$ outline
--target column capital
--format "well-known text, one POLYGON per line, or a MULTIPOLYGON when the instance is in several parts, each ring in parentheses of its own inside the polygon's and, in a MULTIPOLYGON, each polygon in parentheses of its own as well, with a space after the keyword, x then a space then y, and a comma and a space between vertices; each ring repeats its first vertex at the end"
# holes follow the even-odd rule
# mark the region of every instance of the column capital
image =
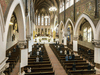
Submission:
POLYGON ((26 36, 27 40, 31 40, 31 35, 28 35, 26 36))
POLYGON ((26 40, 19 40, 18 43, 19 48, 26 48, 27 43, 26 40))
POLYGON ((73 40, 77 40, 76 41, 78 40, 78 36, 76 35, 74 35, 73 40))
POLYGON ((68 33, 66 32, 63 33, 65 34, 63 35, 68 36, 68 33))
POLYGON ((96 48, 100 48, 100 40, 93 39, 92 42, 92 43, 96 48))

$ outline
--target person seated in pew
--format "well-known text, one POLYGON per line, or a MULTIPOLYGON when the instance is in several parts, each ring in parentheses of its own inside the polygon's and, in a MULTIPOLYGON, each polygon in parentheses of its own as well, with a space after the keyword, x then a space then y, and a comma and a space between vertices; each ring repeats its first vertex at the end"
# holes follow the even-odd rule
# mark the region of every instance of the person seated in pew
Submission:
POLYGON ((43 58, 41 54, 40 60, 39 58, 40 62, 44 61, 43 60, 43 58))
POLYGON ((17 46, 16 44, 16 48, 19 48, 18 44, 17 46))
POLYGON ((69 50, 67 50, 67 55, 69 55, 69 50))
POLYGON ((35 44, 38 45, 38 44, 39 43, 35 44))
POLYGON ((65 58, 66 61, 68 61, 68 55, 66 55, 65 58))
POLYGON ((92 65, 88 64, 88 70, 91 70, 91 66, 92 65))
POLYGON ((39 55, 39 51, 37 51, 37 55, 39 55))
POLYGON ((73 59, 72 58, 71 54, 70 56, 69 54, 69 60, 73 59))
POLYGON ((64 51, 60 50, 60 54, 64 53, 62 52, 64 51))
POLYGON ((60 47, 58 44, 58 49, 60 47))
POLYGON ((27 72, 30 73, 31 71, 31 67, 29 68, 27 68, 27 72))
POLYGON ((74 64, 72 66, 72 70, 75 71, 76 69, 76 65, 74 61, 74 64))
POLYGON ((83 47, 81 50, 82 51, 84 51, 83 47))
POLYGON ((60 47, 56 50, 60 51, 61 49, 61 47, 60 47))
POLYGON ((81 47, 79 47, 79 52, 81 49, 81 47))
POLYGON ((8 56, 11 57, 11 52, 10 50, 8 56))
POLYGON ((16 52, 16 48, 14 46, 13 51, 14 52, 16 52))
POLYGON ((56 40, 56 44, 57 46, 57 42, 56 40))
POLYGON ((43 51, 41 49, 39 52, 40 55, 43 55, 43 51))
POLYGON ((37 47, 36 45, 37 49, 39 48, 38 44, 37 47))
POLYGON ((41 47, 40 43, 39 42, 39 47, 41 47))
POLYGON ((65 56, 67 53, 66 49, 64 52, 65 56))
POLYGON ((41 45, 41 48, 43 48, 43 45, 41 45))
POLYGON ((34 48, 34 45, 31 47, 34 48))
POLYGON ((33 51, 33 55, 36 55, 36 51, 33 51))
POLYGON ((39 57, 37 55, 36 59, 36 62, 39 62, 39 57))
POLYGON ((91 54, 91 50, 89 48, 88 53, 89 54, 91 54))
POLYGON ((55 46, 56 48, 56 45, 55 46))
POLYGON ((72 60, 75 60, 75 56, 76 55, 72 54, 72 60))
POLYGON ((40 46, 39 51, 41 51, 41 47, 40 46))

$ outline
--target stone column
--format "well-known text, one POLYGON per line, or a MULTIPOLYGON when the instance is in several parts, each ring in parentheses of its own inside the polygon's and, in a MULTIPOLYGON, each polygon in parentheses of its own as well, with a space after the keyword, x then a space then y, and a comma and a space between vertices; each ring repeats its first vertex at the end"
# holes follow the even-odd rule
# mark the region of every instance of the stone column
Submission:
POLYGON ((18 43, 19 48, 24 49, 25 49, 27 44, 26 40, 19 40, 18 43))
POLYGON ((73 45, 73 51, 76 51, 77 53, 78 49, 78 37, 76 36, 74 36, 73 45))
POLYGON ((67 32, 65 32, 64 35, 64 45, 67 45, 67 32))
POLYGON ((48 33, 48 27, 47 29, 47 35, 48 33))
POLYGON ((94 40, 92 41, 94 44, 94 60, 95 66, 96 74, 100 74, 100 40, 94 40))
POLYGON ((59 44, 62 44, 62 31, 60 31, 59 34, 59 44))

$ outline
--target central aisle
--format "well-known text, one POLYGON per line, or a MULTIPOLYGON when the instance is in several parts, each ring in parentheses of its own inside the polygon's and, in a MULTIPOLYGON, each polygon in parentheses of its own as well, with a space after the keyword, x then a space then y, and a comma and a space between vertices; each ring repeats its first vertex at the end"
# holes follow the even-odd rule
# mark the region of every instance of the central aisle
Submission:
POLYGON ((53 52, 49 46, 49 44, 45 44, 45 47, 47 51, 49 57, 53 67, 54 72, 55 70, 55 75, 67 75, 65 71, 62 66, 53 52))

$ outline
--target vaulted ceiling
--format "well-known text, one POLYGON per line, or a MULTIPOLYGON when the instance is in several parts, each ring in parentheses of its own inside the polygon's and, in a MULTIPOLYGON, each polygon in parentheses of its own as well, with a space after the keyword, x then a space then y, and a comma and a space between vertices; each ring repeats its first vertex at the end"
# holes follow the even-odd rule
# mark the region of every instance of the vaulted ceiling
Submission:
POLYGON ((47 12, 51 6, 56 6, 58 9, 59 4, 59 0, 33 0, 34 2, 35 7, 35 11, 38 10, 39 11, 43 9, 45 9, 47 12))

